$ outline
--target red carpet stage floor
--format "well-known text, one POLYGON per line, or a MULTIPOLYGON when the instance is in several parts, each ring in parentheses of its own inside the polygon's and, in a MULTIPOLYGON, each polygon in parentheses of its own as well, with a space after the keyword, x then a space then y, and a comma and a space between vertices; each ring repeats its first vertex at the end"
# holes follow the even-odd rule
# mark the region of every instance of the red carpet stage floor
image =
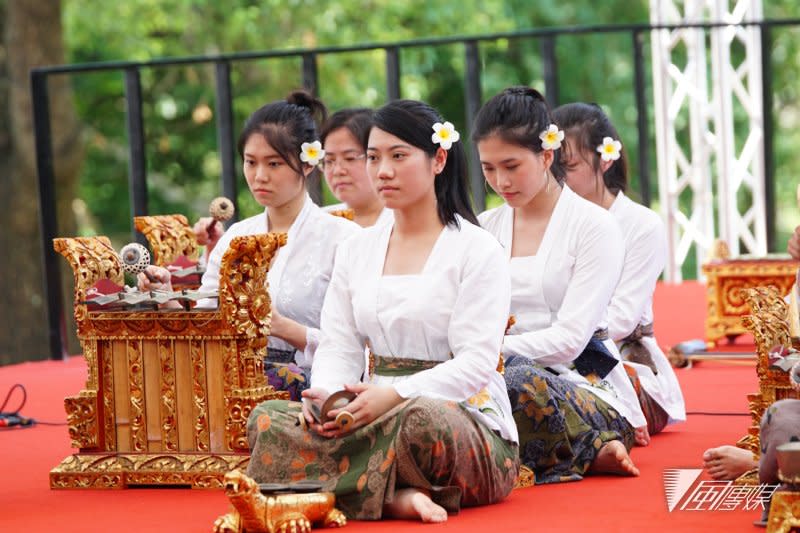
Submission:
MULTIPOLYGON (((703 361, 690 369, 677 370, 690 413, 737 413, 741 416, 691 414, 687 422, 667 429, 646 448, 635 448, 631 455, 643 474, 638 478, 592 477, 580 482, 515 490, 506 502, 493 506, 463 511, 442 525, 430 526, 409 522, 387 521, 377 523, 351 522, 346 532, 428 530, 485 532, 534 531, 760 531, 751 524, 761 513, 754 510, 708 511, 668 510, 662 474, 666 469, 702 467, 701 454, 707 447, 734 442, 745 434, 749 422, 745 394, 757 390, 754 365, 703 361)), ((58 532, 208 532, 215 518, 227 511, 228 503, 222 492, 181 489, 132 489, 116 491, 50 491, 48 471, 71 453, 66 427, 39 425, 30 428, 0 430, 0 509, 0 531, 58 532)), ((64 422, 63 397, 77 393, 85 383, 86 369, 82 357, 74 357, 65 362, 28 363, 0 368, 0 401, 15 382, 24 384, 29 397, 21 414, 46 422, 64 422)), ((703 336, 704 287, 694 282, 676 286, 660 285, 656 297, 656 334, 663 346, 703 336)), ((8 408, 20 401, 15 393, 8 408)))

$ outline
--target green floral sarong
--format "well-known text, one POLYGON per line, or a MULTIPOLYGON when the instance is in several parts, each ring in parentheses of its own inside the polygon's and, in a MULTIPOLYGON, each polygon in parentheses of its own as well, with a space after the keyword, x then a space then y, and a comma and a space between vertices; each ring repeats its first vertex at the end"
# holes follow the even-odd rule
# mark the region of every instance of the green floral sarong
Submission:
POLYGON ((330 439, 302 429, 298 422, 301 404, 297 402, 277 401, 264 402, 253 411, 248 422, 248 437, 252 454, 247 474, 261 483, 289 483, 307 479, 322 481, 324 489, 336 493, 337 505, 349 518, 372 520, 381 518, 384 504, 391 502, 397 489, 413 487, 430 491, 432 500, 451 512, 456 512, 462 507, 490 504, 503 500, 515 486, 519 465, 517 445, 506 441, 474 419, 464 407, 454 402, 417 398, 404 402, 369 424, 343 437, 330 439))

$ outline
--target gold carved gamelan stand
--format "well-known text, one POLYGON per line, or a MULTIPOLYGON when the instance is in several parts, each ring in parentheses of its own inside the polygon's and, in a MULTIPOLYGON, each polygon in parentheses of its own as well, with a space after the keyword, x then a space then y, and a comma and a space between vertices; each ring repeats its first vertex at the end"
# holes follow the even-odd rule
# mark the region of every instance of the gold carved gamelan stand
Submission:
POLYGON ((707 278, 707 314, 705 328, 707 342, 715 344, 724 337, 732 340, 739 335, 747 332, 742 323, 742 317, 748 313, 747 305, 742 295, 742 289, 774 285, 783 295, 787 294, 794 283, 799 265, 797 261, 786 259, 729 259, 723 251, 720 256, 702 266, 702 270, 707 278))
POLYGON ((143 234, 147 240, 153 254, 153 263, 159 266, 166 266, 172 264, 181 257, 185 257, 191 261, 196 262, 198 258, 198 247, 196 237, 185 216, 180 214, 167 215, 143 216, 133 217, 136 230, 143 234))
POLYGON ((203 266, 198 264, 199 248, 195 234, 184 215, 178 214, 166 215, 140 216, 134 218, 135 229, 143 234, 147 240, 153 255, 153 262, 156 266, 179 268, 178 272, 173 270, 172 284, 176 289, 185 288, 196 288, 200 286, 202 274, 206 271, 203 266))
MULTIPOLYGON (((742 318, 743 325, 752 333, 755 339, 757 352, 757 361, 756 370, 759 382, 759 392, 747 395, 751 417, 751 425, 748 429, 748 434, 737 442, 738 447, 751 451, 756 459, 760 456, 760 442, 759 435, 761 418, 766 409, 776 401, 784 399, 799 399, 800 395, 789 384, 789 373, 777 368, 770 368, 769 354, 775 346, 796 347, 797 340, 790 337, 789 314, 789 307, 777 289, 773 286, 744 289, 741 295, 750 308, 750 314, 742 318)), ((757 471, 753 470, 736 479, 738 484, 759 484, 757 471)))
POLYGON ((133 485, 186 485, 197 488, 221 488, 225 473, 246 466, 249 458, 245 424, 253 407, 266 399, 285 397, 268 386, 262 369, 270 323, 270 302, 266 286, 267 266, 278 247, 285 243, 285 234, 266 234, 234 238, 223 258, 220 274, 219 307, 212 310, 92 310, 85 305, 87 290, 103 278, 122 284, 121 263, 106 237, 54 239, 54 248, 70 262, 75 276, 75 318, 88 369, 86 388, 64 400, 72 446, 79 449, 50 472, 51 488, 122 488, 133 485))

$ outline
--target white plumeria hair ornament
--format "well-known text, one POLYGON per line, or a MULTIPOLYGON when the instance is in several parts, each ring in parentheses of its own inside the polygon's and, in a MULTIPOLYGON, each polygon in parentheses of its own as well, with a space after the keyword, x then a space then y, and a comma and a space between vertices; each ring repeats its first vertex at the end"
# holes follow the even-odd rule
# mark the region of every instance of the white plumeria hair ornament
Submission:
POLYGON ((560 148, 565 135, 563 131, 559 129, 557 125, 553 124, 550 124, 547 129, 540 133, 539 137, 542 142, 542 148, 546 150, 555 150, 560 148))
POLYGON ((444 150, 448 150, 452 147, 453 143, 458 142, 461 136, 452 123, 445 121, 444 123, 436 122, 432 127, 434 131, 432 138, 432 142, 441 146, 444 150))
POLYGON ((621 142, 610 137, 604 137, 601 145, 597 146, 596 151, 599 152, 603 161, 613 161, 619 159, 622 146, 621 142))
POLYGON ((306 142, 301 144, 301 152, 300 157, 301 161, 313 166, 318 165, 325 155, 325 151, 322 147, 320 141, 314 141, 310 143, 306 142))

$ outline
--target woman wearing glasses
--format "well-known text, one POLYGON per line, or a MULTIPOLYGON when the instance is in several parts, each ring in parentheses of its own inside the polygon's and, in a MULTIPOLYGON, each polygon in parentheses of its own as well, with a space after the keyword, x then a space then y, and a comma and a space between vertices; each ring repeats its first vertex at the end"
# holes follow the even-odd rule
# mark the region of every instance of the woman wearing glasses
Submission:
POLYGON ((365 108, 352 108, 339 111, 332 115, 322 128, 321 139, 325 152, 323 163, 324 175, 329 188, 337 199, 342 203, 324 207, 327 212, 344 215, 364 228, 393 220, 392 211, 384 207, 384 202, 379 196, 375 186, 367 175, 365 161, 367 135, 372 125, 372 110, 365 108))

